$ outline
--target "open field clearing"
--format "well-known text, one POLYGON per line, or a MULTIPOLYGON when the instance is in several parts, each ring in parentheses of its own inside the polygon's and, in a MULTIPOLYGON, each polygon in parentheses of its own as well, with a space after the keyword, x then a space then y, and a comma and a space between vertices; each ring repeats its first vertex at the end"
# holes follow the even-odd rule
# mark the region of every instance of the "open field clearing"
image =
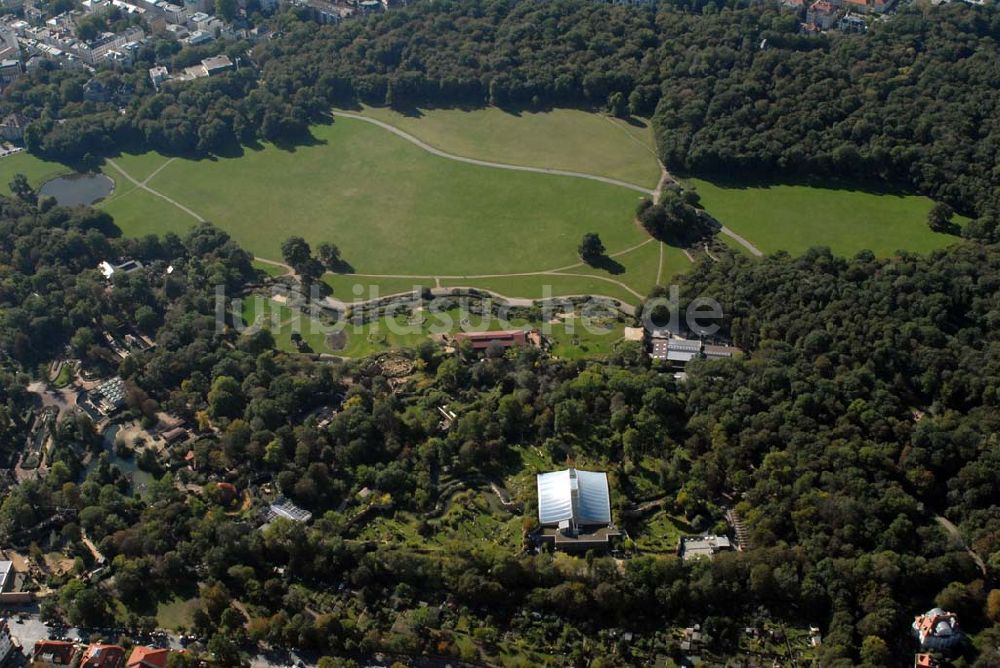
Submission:
POLYGON ((797 255, 814 246, 829 246, 835 254, 851 256, 867 248, 879 256, 887 256, 900 249, 923 253, 948 245, 957 239, 953 236, 932 232, 927 225, 927 215, 934 201, 922 196, 879 193, 804 185, 734 185, 694 178, 685 179, 696 188, 705 209, 723 224, 749 239, 764 252, 771 253, 781 250, 797 255))
MULTIPOLYGON (((331 240, 341 248, 344 258, 357 272, 398 275, 511 273, 543 270, 576 262, 576 247, 584 231, 597 231, 611 251, 625 249, 644 240, 644 234, 632 224, 632 212, 639 195, 624 188, 584 180, 472 166, 435 156, 384 130, 357 120, 338 119, 333 125, 314 127, 316 143, 289 151, 270 146, 245 152, 242 157, 199 160, 175 159, 146 184, 230 232, 245 248, 265 258, 280 259, 280 242, 290 234, 299 234, 312 244, 331 240)), ((116 220, 126 234, 148 233, 149 224, 131 211, 116 220)), ((182 224, 169 223, 171 230, 181 232, 197 222, 189 216, 182 224)))
POLYGON ((655 156, 651 126, 641 118, 627 121, 581 110, 558 109, 542 112, 524 112, 510 113, 495 107, 471 110, 453 109, 420 109, 404 112, 382 107, 365 107, 353 111, 391 124, 442 150, 464 156, 513 164, 581 171, 622 180, 653 188, 659 180, 660 171, 655 156))

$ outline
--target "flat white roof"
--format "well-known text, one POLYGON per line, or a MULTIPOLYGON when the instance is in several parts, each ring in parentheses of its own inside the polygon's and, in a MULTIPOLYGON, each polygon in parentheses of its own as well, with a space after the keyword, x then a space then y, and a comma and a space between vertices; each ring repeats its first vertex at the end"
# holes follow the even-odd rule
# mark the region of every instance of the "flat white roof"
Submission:
POLYGON ((557 525, 561 522, 572 520, 579 525, 610 524, 611 520, 609 490, 606 473, 567 469, 562 471, 541 474, 537 476, 539 522, 544 525, 557 525))

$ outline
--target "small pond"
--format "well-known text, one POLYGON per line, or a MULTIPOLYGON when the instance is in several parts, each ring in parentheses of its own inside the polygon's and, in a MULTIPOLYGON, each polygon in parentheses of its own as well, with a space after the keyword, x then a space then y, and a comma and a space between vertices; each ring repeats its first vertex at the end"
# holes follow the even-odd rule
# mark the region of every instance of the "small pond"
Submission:
MULTIPOLYGON (((150 473, 139 468, 137 461, 137 455, 133 455, 127 458, 120 457, 115 452, 115 446, 118 434, 121 430, 120 425, 115 424, 108 427, 103 434, 104 447, 109 459, 109 463, 118 467, 131 484, 133 492, 144 495, 149 484, 155 481, 155 477, 150 473)), ((83 478, 97 465, 98 458, 94 457, 84 469, 83 478)))
POLYGON ((106 175, 98 173, 92 174, 79 173, 60 177, 50 180, 41 186, 39 193, 40 197, 50 196, 55 198, 57 203, 61 206, 90 205, 102 200, 112 192, 114 187, 114 181, 106 175))

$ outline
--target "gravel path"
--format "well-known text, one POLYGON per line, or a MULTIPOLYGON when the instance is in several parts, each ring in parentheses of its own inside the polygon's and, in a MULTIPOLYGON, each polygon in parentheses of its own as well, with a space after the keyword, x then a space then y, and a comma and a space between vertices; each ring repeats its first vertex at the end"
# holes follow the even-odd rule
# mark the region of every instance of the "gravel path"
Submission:
POLYGON ((410 142, 428 152, 440 157, 478 166, 526 172, 588 179, 633 190, 651 196, 655 190, 617 179, 580 172, 559 169, 534 167, 482 160, 453 154, 443 151, 392 125, 376 119, 357 114, 345 112, 333 112, 334 116, 363 121, 375 125, 392 133, 410 142))

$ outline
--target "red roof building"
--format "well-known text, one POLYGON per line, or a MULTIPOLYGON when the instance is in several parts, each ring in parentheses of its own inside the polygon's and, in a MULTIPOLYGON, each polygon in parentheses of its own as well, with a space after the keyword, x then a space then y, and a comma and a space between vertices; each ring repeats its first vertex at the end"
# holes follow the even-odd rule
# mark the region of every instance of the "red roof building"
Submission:
POLYGON ((125 651, 121 646, 95 643, 88 646, 85 651, 81 664, 81 668, 122 668, 125 662, 125 651))
POLYGON ((79 649, 73 642, 50 640, 39 640, 34 645, 31 665, 35 668, 62 666, 69 666, 79 649))
POLYGON ((157 648, 138 646, 131 651, 125 668, 164 668, 171 650, 164 648, 157 648))
POLYGON ((525 346, 528 342, 528 332, 524 330, 501 330, 499 331, 471 332, 459 332, 454 335, 455 341, 460 344, 465 341, 469 341, 473 350, 485 350, 493 344, 505 349, 516 346, 525 346))

